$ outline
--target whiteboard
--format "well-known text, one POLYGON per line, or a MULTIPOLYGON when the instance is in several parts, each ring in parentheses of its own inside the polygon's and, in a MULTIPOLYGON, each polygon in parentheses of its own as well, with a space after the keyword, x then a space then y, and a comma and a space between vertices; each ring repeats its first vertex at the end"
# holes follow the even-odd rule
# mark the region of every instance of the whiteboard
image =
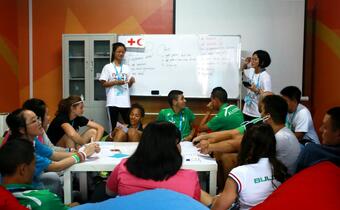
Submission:
POLYGON ((131 88, 131 95, 138 96, 167 96, 169 92, 175 88, 184 92, 185 97, 198 98, 209 98, 213 88, 219 86, 223 87, 227 92, 229 98, 239 98, 239 71, 241 51, 241 43, 240 36, 212 35, 197 35, 192 34, 180 35, 152 35, 139 35, 138 38, 143 43, 143 47, 129 47, 127 41, 135 35, 128 35, 118 36, 118 41, 123 43, 128 47, 124 59, 124 63, 128 64, 131 70, 131 74, 135 77, 136 81, 131 88), (157 94, 151 94, 156 92, 160 92, 157 94))
POLYGON ((303 77, 304 18, 305 16, 305 0, 204 0, 184 0, 182 1, 176 1, 175 16, 175 33, 180 34, 197 33, 202 34, 206 33, 211 34, 234 34, 241 35, 242 39, 242 57, 250 56, 255 50, 262 49, 268 51, 272 59, 271 65, 267 68, 272 80, 272 90, 277 93, 286 86, 293 85, 302 89, 303 77))

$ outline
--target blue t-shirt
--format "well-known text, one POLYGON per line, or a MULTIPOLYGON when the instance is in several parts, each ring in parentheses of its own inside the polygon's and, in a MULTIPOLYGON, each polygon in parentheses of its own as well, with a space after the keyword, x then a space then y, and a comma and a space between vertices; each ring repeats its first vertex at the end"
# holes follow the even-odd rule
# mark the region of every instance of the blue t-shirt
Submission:
POLYGON ((72 210, 96 210, 109 209, 113 209, 136 210, 134 209, 143 210, 157 209, 168 210, 179 209, 202 210, 208 210, 208 208, 199 202, 192 198, 184 194, 169 190, 163 189, 155 189, 153 190, 147 190, 128 195, 122 196, 115 198, 109 199, 102 202, 85 204, 73 207, 72 210))
POLYGON ((33 186, 36 187, 40 185, 40 181, 39 179, 42 172, 48 168, 52 161, 50 159, 53 153, 52 149, 51 149, 47 146, 43 144, 36 138, 35 137, 34 142, 35 152, 36 162, 34 174, 33 179, 33 186))

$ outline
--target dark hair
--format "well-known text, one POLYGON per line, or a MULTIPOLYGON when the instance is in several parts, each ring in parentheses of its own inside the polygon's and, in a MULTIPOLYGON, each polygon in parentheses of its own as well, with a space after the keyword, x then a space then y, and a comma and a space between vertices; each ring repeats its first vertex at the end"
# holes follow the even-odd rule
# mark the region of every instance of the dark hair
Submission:
POLYGON ((262 123, 253 125, 253 126, 246 130, 241 143, 241 147, 240 151, 238 155, 238 165, 253 164, 258 162, 260 158, 268 158, 272 166, 272 171, 274 178, 282 183, 288 178, 287 168, 276 158, 276 141, 274 132, 270 125, 262 123))
POLYGON ((183 92, 179 90, 171 90, 168 95, 167 100, 168 98, 168 102, 171 107, 173 106, 173 100, 177 100, 179 95, 183 95, 183 92))
POLYGON ((40 118, 42 123, 43 123, 46 111, 46 104, 43 100, 35 98, 33 98, 25 101, 22 107, 25 109, 30 110, 34 112, 38 118, 40 118))
POLYGON ((265 68, 269 66, 271 62, 271 60, 270 56, 267 51, 262 50, 258 50, 254 52, 253 55, 257 55, 257 56, 259 59, 259 65, 261 68, 265 68))
POLYGON ((118 47, 123 47, 126 52, 126 48, 124 44, 120 42, 115 42, 117 43, 113 43, 112 46, 112 47, 111 62, 113 62, 115 57, 115 53, 118 47))
POLYGON ((330 116, 332 124, 332 127, 333 131, 340 129, 340 107, 334 107, 330 109, 326 112, 326 113, 330 116))
POLYGON ((130 110, 129 108, 129 113, 128 114, 130 115, 133 109, 139 109, 141 113, 141 117, 144 117, 145 115, 145 111, 143 107, 144 106, 139 105, 141 104, 135 103, 133 105, 132 103, 130 110))
POLYGON ((0 148, 0 172, 2 176, 7 176, 14 175, 18 166, 22 164, 26 164, 29 165, 34 159, 34 150, 33 143, 25 139, 16 138, 9 141, 0 148))
POLYGON ((288 105, 287 103, 281 96, 277 95, 269 95, 265 97, 264 97, 261 103, 262 105, 263 103, 264 110, 266 114, 270 114, 271 119, 276 123, 279 124, 283 124, 285 123, 288 110, 288 105))
POLYGON ((20 128, 24 128, 25 129, 25 133, 27 133, 26 118, 25 120, 24 113, 25 109, 19 108, 9 114, 6 118, 6 122, 11 132, 9 139, 19 138, 26 134, 24 134, 20 132, 20 128))
POLYGON ((79 105, 80 101, 81 103, 82 101, 81 97, 73 95, 74 96, 68 96, 70 97, 61 100, 58 105, 58 109, 56 113, 56 116, 61 114, 64 115, 68 116, 69 115, 71 111, 71 107, 79 105))
POLYGON ((177 173, 180 169, 182 165, 182 157, 177 145, 180 141, 181 134, 177 127, 173 124, 168 122, 152 122, 147 125, 142 134, 141 139, 136 150, 131 157, 127 159, 126 166, 128 171, 135 176, 139 178, 146 179, 150 179, 155 181, 159 181, 166 180, 177 173))
POLYGON ((280 92, 281 95, 287 97, 291 100, 294 100, 298 102, 299 103, 300 103, 301 97, 301 92, 299 88, 295 86, 288 86, 284 88, 283 88, 280 92))
POLYGON ((212 90, 211 95, 212 96, 210 97, 215 98, 219 99, 222 103, 226 103, 228 99, 228 95, 226 91, 226 90, 221 87, 216 87, 212 90))

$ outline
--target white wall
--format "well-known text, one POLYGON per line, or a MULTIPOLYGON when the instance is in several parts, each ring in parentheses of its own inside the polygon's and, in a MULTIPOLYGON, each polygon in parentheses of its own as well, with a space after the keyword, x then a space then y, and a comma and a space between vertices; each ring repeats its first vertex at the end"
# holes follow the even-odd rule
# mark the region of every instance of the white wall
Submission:
POLYGON ((272 59, 272 64, 268 67, 268 71, 272 76, 273 91, 277 93, 284 87, 288 85, 295 85, 302 89, 303 49, 304 21, 304 10, 305 0, 177 0, 176 5, 175 30, 176 34, 214 34, 241 35, 242 51, 242 56, 250 55, 254 50, 261 49, 268 51, 272 59))

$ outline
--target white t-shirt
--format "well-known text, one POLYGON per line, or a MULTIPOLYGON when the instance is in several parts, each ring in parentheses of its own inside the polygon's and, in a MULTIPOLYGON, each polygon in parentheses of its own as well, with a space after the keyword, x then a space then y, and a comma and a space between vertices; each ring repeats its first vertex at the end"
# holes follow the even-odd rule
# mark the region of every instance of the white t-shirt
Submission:
POLYGON ((302 104, 298 104, 296 111, 287 115, 287 127, 291 129, 294 132, 304 132, 305 134, 303 138, 304 139, 309 139, 313 142, 317 144, 320 144, 320 142, 314 127, 313 122, 311 115, 311 114, 307 108, 303 105, 302 104))
MULTIPOLYGON (((244 73, 250 83, 255 85, 257 89, 261 89, 266 92, 267 91, 272 91, 271 82, 271 77, 268 73, 267 71, 262 71, 261 73, 255 74, 255 68, 252 68, 244 70, 244 73)), ((244 97, 245 103, 243 109, 243 113, 250 116, 255 117, 260 117, 260 114, 258 110, 258 105, 259 95, 248 89, 247 88, 247 92, 245 98, 244 97)))
POLYGON ((286 127, 284 127, 278 131, 275 135, 276 141, 276 145, 277 159, 281 161, 287 168, 288 169, 288 173, 292 175, 295 173, 297 159, 300 153, 301 149, 300 143, 299 142, 295 135, 291 130, 286 127))
MULTIPOLYGON (((106 93, 107 99, 106 106, 113 106, 125 108, 129 108, 131 106, 130 101, 130 96, 128 84, 127 83, 123 85, 114 85, 110 87, 104 88, 106 89, 106 93)), ((116 66, 112 63, 109 63, 104 66, 100 76, 99 80, 110 81, 119 80, 123 80, 128 81, 130 78, 130 69, 127 65, 123 64, 122 66, 116 66)))
POLYGON ((238 189, 239 198, 238 198, 241 210, 249 209, 257 205, 262 202, 275 190, 275 186, 278 187, 281 183, 274 179, 271 169, 271 165, 268 158, 262 158, 255 164, 250 164, 239 166, 231 170, 229 177, 233 179, 237 183, 238 189))

